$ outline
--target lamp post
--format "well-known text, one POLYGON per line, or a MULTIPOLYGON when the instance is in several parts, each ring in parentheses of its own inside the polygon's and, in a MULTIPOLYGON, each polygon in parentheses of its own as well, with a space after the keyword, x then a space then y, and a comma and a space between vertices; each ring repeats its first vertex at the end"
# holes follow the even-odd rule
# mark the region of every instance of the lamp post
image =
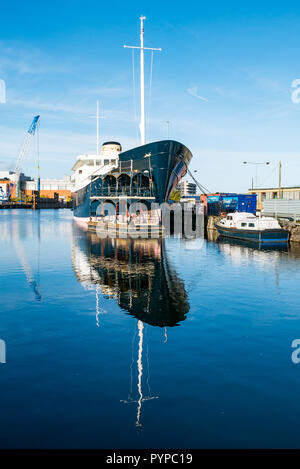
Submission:
MULTIPOLYGON (((257 188, 257 183, 258 169, 258 165, 268 165, 271 163, 269 162, 252 162, 244 161, 243 164, 250 164, 255 165, 256 168, 255 173, 255 180, 256 190, 257 188)), ((253 186, 253 178, 252 181, 252 189, 254 189, 253 186)))

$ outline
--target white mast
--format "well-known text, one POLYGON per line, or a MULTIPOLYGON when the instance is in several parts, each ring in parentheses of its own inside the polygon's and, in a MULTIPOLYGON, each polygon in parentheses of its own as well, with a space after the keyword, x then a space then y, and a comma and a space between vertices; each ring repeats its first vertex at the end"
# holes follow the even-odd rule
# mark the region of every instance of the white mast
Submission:
POLYGON ((124 45, 125 48, 140 49, 140 90, 141 110, 140 123, 141 145, 144 145, 146 142, 146 129, 145 106, 145 95, 144 72, 144 50, 161 51, 161 48, 152 48, 144 47, 144 30, 143 21, 147 18, 143 14, 140 18, 141 25, 140 40, 140 46, 130 46, 124 45))
POLYGON ((143 146, 146 142, 146 133, 145 110, 145 101, 144 78, 144 29, 143 22, 146 18, 145 16, 141 16, 140 19, 141 23, 140 44, 141 42, 140 51, 140 77, 141 109, 141 116, 140 127, 141 139, 141 143, 143 146))

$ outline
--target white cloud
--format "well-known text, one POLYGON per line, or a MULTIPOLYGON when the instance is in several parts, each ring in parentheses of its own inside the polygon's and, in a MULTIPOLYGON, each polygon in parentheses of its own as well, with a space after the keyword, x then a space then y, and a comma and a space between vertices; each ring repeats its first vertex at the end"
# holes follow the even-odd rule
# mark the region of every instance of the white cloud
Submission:
POLYGON ((21 75, 27 74, 32 75, 43 75, 51 73, 64 73, 67 69, 66 64, 60 64, 49 56, 43 53, 37 48, 30 45, 24 48, 24 45, 13 42, 2 42, 0 44, 0 72, 3 73, 16 72, 21 75))
POLYGON ((198 94, 198 88, 196 87, 191 87, 193 88, 189 88, 187 91, 189 94, 203 101, 208 102, 208 99, 199 95, 198 94))

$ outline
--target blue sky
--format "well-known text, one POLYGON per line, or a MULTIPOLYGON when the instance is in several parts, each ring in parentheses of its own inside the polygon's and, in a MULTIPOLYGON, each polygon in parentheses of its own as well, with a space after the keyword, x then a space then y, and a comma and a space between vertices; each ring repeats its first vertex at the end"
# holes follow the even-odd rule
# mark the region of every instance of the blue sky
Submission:
MULTIPOLYGON (((150 116, 147 127, 147 141, 166 138, 166 121, 170 120, 170 137, 185 144, 194 154, 190 169, 196 169, 200 182, 212 191, 247 191, 256 167, 242 165, 243 161, 261 162, 270 161, 270 166, 259 166, 258 183, 268 187, 277 184, 277 165, 281 158, 283 165, 283 185, 300 185, 300 103, 292 102, 292 81, 300 77, 299 43, 300 27, 300 5, 296 3, 214 1, 210 2, 131 2, 55 1, 34 4, 16 1, 1 5, 0 52, 0 78, 5 80, 7 89, 6 104, 0 104, 0 169, 13 169, 25 132, 35 114, 41 114, 40 137, 41 177, 57 177, 69 174, 76 155, 95 150, 96 132, 95 110, 97 98, 101 106, 101 140, 116 139, 127 149, 138 144, 134 111, 131 51, 123 48, 123 44, 139 44, 139 14, 145 14, 145 46, 162 47, 163 51, 154 54, 153 78, 150 116)), ((23 170, 36 177, 36 141, 34 140, 23 170)), ((149 88, 150 53, 146 58, 146 92, 149 88)), ((138 80, 138 58, 136 54, 136 80, 138 80)))

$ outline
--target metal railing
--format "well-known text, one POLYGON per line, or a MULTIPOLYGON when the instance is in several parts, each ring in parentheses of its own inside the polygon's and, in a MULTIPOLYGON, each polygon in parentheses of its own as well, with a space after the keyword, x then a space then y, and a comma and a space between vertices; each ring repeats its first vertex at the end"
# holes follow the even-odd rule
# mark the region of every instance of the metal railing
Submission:
POLYGON ((139 187, 128 187, 124 188, 124 187, 120 188, 110 187, 102 187, 100 188, 92 188, 91 193, 91 197, 146 197, 150 197, 152 196, 151 192, 149 188, 139 187))
POLYGON ((263 212, 262 210, 263 215, 275 216, 276 217, 291 218, 296 220, 300 218, 300 200, 273 199, 271 200, 264 200, 263 205, 263 212))

